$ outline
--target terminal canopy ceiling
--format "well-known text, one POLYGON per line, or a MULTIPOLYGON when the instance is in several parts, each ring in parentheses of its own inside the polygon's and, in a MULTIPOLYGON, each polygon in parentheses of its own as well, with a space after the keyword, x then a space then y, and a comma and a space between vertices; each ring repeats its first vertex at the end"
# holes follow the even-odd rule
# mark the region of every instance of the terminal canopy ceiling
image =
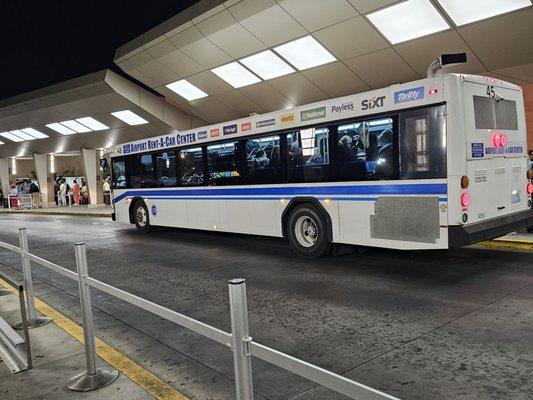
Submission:
POLYGON ((533 83, 533 8, 530 0, 410 0, 239 0, 221 1, 203 0, 117 50, 115 61, 124 71, 165 96, 180 108, 212 123, 246 116, 252 113, 262 113, 423 78, 430 63, 441 53, 467 52, 468 63, 447 70, 489 75, 519 84, 533 83))

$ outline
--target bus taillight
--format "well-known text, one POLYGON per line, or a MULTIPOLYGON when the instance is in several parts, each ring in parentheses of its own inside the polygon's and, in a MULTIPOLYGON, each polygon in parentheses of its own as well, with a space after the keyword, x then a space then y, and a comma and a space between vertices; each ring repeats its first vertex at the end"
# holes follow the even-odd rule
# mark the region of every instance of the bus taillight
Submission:
POLYGON ((469 194, 465 192, 466 193, 462 193, 461 196, 460 201, 461 199, 461 204, 463 207, 467 207, 469 205, 470 199, 469 194))
POLYGON ((532 184, 531 182, 527 184, 526 189, 528 195, 532 195, 533 193, 533 182, 532 184))
POLYGON ((467 189, 469 186, 469 180, 468 176, 462 176, 461 179, 460 184, 461 182, 461 188, 463 189, 467 189))
POLYGON ((505 134, 501 133, 495 133, 492 138, 492 140, 494 147, 503 147, 505 146, 507 142, 507 138, 505 134))

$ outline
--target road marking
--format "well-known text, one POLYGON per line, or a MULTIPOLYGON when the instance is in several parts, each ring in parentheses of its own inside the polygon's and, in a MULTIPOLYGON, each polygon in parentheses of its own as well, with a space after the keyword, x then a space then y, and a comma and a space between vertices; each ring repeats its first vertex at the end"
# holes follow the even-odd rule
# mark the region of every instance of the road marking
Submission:
POLYGON ((495 240, 491 240, 489 241, 484 241, 476 243, 475 245, 479 246, 496 248, 520 250, 533 251, 533 242, 523 241, 495 240))
MULTIPOLYGON (((153 374, 142 367, 100 339, 95 336, 96 351, 98 356, 137 384, 148 393, 159 400, 189 400, 188 398, 153 374)), ((47 304, 35 297, 35 308, 42 314, 47 317, 52 318, 52 322, 69 334, 81 343, 84 343, 83 329, 76 323, 47 304)), ((14 293, 18 295, 18 291, 14 289, 8 284, 4 280, 0 279, 0 284, 14 293)))

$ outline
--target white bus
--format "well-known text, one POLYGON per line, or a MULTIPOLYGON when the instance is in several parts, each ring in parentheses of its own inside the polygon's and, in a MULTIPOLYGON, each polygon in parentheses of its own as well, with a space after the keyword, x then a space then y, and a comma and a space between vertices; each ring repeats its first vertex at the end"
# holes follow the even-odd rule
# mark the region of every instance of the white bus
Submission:
POLYGON ((134 225, 142 232, 149 231, 152 225, 269 236, 286 238, 296 253, 305 257, 317 257, 328 253, 335 243, 402 249, 442 249, 475 243, 533 225, 532 195, 532 176, 527 170, 526 126, 522 92, 519 86, 488 77, 454 74, 448 74, 270 113, 123 144, 112 150, 114 220, 134 225))

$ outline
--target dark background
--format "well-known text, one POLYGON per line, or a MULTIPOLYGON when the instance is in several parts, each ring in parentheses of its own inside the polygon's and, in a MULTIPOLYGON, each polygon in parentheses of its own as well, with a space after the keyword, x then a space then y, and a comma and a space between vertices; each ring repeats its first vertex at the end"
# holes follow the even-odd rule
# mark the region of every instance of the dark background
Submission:
POLYGON ((0 0, 0 99, 9 97, 103 69, 110 68, 117 72, 124 74, 113 62, 114 53, 117 48, 163 22, 196 2, 192 0, 147 0, 143 1, 103 0, 0 0))

